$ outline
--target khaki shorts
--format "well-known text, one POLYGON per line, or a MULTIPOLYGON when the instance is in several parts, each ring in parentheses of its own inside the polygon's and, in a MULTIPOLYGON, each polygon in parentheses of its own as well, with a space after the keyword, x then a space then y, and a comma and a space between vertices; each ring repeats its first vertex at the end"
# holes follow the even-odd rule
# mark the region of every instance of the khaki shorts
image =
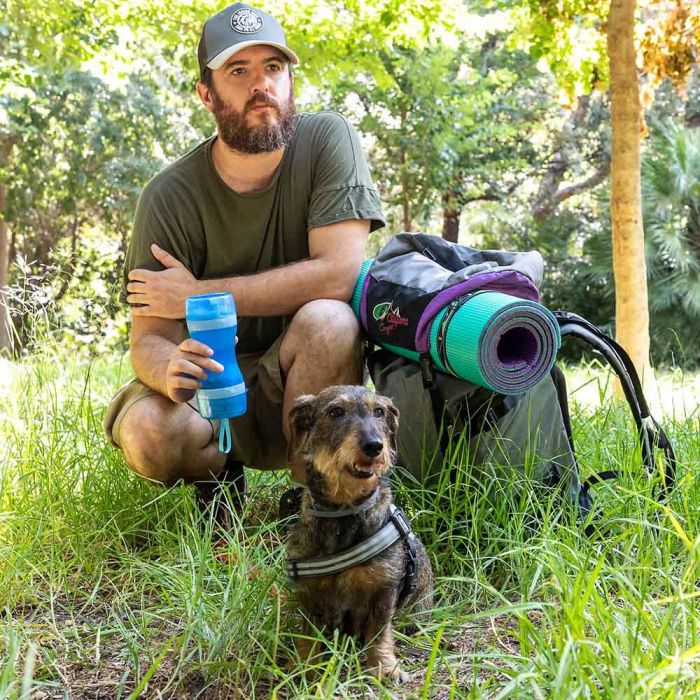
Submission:
MULTIPOLYGON (((283 334, 266 352, 258 354, 242 354, 237 357, 248 390, 247 411, 244 415, 230 420, 232 439, 231 456, 250 467, 261 469, 278 469, 286 467, 287 444, 282 429, 282 411, 284 391, 284 382, 279 362, 279 352, 283 334)), ((135 403, 147 397, 157 395, 155 391, 135 378, 120 388, 108 405, 104 421, 104 429, 108 440, 115 447, 120 447, 119 432, 123 416, 135 403)), ((214 440, 218 438, 219 421, 215 419, 212 423, 214 440)), ((196 399, 188 403, 197 412, 196 399)))

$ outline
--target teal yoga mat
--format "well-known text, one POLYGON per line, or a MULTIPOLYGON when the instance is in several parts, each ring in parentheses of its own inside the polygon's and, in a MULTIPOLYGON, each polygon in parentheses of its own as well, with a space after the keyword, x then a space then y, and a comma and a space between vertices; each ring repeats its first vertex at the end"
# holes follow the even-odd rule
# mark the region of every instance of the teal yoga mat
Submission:
MULTIPOLYGON (((457 300, 438 312, 431 324, 429 352, 435 368, 507 396, 524 393, 540 382, 551 370, 561 343, 559 327, 553 314, 540 303, 493 291, 477 291, 457 300)), ((350 303, 357 317, 361 320, 361 304, 365 278, 373 260, 364 260, 350 303)), ((420 353, 400 347, 379 343, 384 347, 410 359, 417 360, 420 353)))

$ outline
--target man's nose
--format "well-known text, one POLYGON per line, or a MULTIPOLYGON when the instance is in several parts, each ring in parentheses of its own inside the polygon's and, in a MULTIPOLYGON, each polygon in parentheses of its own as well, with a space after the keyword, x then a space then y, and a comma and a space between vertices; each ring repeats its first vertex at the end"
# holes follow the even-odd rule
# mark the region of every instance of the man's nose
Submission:
POLYGON ((254 74, 251 86, 251 91, 255 94, 262 92, 269 93, 270 84, 269 79, 269 74, 263 70, 264 71, 258 71, 254 74))

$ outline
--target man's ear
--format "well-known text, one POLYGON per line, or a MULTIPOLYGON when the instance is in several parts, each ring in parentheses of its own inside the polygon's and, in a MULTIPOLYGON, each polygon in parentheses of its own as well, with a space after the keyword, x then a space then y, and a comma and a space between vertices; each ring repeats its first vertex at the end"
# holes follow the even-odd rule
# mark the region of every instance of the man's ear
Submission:
POLYGON ((196 82, 196 90, 199 97, 203 105, 207 111, 212 112, 213 110, 213 104, 211 92, 211 89, 208 85, 201 81, 196 82))
POLYGON ((297 459, 299 452, 307 441, 310 430, 314 423, 315 419, 316 397, 312 395, 300 395, 295 401, 289 413, 289 428, 290 434, 287 453, 287 458, 288 462, 292 463, 297 459))

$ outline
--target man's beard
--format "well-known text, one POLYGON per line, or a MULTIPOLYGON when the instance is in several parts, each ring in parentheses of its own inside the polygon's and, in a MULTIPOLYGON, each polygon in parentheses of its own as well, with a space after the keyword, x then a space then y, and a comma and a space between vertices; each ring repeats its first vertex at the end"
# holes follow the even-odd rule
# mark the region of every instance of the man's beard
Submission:
POLYGON ((214 90, 210 88, 213 105, 213 113, 217 123, 219 136, 228 147, 240 152, 251 154, 276 151, 288 146, 293 135, 296 121, 296 112, 293 93, 285 105, 264 93, 259 93, 250 98, 240 113, 224 102, 214 90), (254 126, 247 126, 246 117, 249 110, 260 104, 267 104, 277 111, 278 119, 276 123, 261 122, 254 126))

